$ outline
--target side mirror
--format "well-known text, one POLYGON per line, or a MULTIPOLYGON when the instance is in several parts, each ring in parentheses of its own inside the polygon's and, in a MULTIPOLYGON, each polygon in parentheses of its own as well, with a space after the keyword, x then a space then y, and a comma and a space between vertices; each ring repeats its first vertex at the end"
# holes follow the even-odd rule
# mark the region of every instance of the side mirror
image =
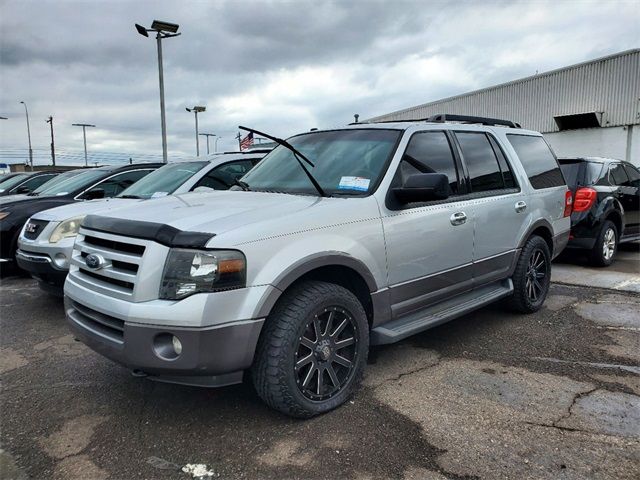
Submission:
POLYGON ((28 187, 23 185, 18 187, 15 192, 17 194, 26 194, 31 192, 31 189, 28 187))
POLYGON ((105 190, 103 189, 97 188, 87 191, 83 196, 84 199, 89 200, 97 199, 101 199, 105 198, 105 190))
POLYGON ((397 199, 404 204, 408 203, 432 201, 433 200, 443 200, 449 197, 449 181, 447 175, 438 173, 422 173, 409 176, 401 187, 393 188, 393 192, 397 199))

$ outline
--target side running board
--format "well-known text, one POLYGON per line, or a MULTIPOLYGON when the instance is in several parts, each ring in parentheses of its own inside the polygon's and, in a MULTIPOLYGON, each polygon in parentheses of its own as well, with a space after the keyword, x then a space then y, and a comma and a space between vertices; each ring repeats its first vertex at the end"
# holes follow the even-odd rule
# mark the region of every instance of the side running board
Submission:
POLYGON ((389 344, 399 341, 419 332, 426 330, 451 320, 508 296, 513 292, 513 284, 510 278, 459 295, 450 299, 421 310, 413 312, 374 328, 371 333, 371 345, 389 344))

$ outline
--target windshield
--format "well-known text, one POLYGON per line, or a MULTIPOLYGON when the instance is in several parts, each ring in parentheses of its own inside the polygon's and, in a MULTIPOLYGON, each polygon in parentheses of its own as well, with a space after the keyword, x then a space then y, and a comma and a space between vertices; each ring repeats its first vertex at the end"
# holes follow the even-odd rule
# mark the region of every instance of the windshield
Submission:
POLYGON ((85 170, 77 169, 62 173, 56 176, 33 191, 30 195, 41 195, 50 189, 83 172, 85 170))
POLYGON ((196 173, 210 163, 202 160, 193 162, 185 162, 169 164, 162 167, 149 174, 122 192, 118 197, 125 198, 137 198, 146 199, 168 195, 172 193, 196 173))
MULTIPOLYGON (((402 131, 381 129, 351 129, 304 134, 291 138, 287 141, 315 164, 313 168, 305 163, 306 167, 328 195, 366 195, 372 192, 384 172, 385 167, 394 150, 402 131)), ((317 191, 296 160, 291 150, 279 145, 242 179, 253 190, 317 195, 317 191)))
POLYGON ((64 195, 89 185, 94 181, 104 176, 107 172, 102 169, 91 169, 89 170, 75 170, 58 176, 56 183, 49 182, 35 191, 38 195, 47 196, 64 195), (64 176, 67 176, 63 179, 60 179, 64 176))
POLYGON ((11 188, 25 180, 29 175, 27 174, 20 174, 22 175, 17 175, 13 177, 6 180, 0 184, 0 192, 4 192, 11 189, 11 188))

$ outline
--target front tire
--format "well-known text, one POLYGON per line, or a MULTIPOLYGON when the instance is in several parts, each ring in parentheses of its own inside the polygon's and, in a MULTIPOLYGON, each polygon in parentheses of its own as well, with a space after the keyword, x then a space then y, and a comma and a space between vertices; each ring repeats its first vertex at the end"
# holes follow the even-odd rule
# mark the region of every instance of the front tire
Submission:
POLYGON ((612 264, 616 256, 618 245, 618 232, 616 227, 613 222, 607 220, 604 223, 599 233, 594 246, 591 252, 590 258, 592 265, 599 267, 605 267, 612 264))
POLYGON ((551 255, 546 241, 541 237, 534 235, 528 239, 521 253, 512 278, 515 291, 509 301, 511 308, 522 313, 532 313, 537 311, 542 307, 550 286, 551 270, 551 255))
POLYGON ((307 418, 332 410, 348 400, 358 387, 363 375, 369 349, 369 328, 365 312, 360 302, 350 291, 338 285, 316 281, 307 281, 295 286, 284 294, 268 318, 258 344, 252 375, 254 386, 259 396, 271 407, 290 416, 307 418))

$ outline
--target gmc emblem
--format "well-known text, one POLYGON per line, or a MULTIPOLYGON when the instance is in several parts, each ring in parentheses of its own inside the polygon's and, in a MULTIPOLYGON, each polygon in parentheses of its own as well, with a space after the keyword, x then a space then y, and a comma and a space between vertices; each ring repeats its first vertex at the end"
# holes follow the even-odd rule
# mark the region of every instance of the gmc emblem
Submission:
POLYGON ((38 227, 38 225, 33 223, 27 223, 25 228, 25 232, 28 233, 34 233, 37 231, 38 227))

